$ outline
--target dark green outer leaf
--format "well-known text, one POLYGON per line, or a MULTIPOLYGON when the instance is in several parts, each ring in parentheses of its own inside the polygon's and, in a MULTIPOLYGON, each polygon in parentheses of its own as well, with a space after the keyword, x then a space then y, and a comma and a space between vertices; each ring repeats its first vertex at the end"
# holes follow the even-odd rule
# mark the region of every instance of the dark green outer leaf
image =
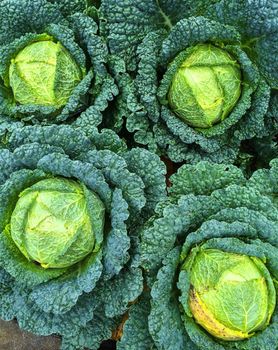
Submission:
POLYGON ((149 319, 149 326, 150 332, 158 349, 168 350, 166 349, 181 350, 187 348, 194 350, 197 348, 190 340, 185 331, 180 315, 180 310, 178 300, 178 295, 172 290, 172 286, 175 282, 176 278, 176 271, 179 261, 179 249, 177 247, 168 254, 163 263, 163 266, 159 272, 151 293, 152 299, 151 303, 152 307, 149 319))
POLYGON ((120 341, 117 345, 117 350, 138 350, 136 349, 145 350, 155 350, 156 348, 149 334, 148 327, 148 318, 150 311, 150 298, 149 293, 144 293, 136 304, 132 305, 128 314, 128 319, 125 323, 123 331, 123 335, 120 341))
POLYGON ((0 44, 4 44, 22 36, 27 32, 34 33, 34 32, 38 33, 42 32, 47 25, 54 23, 66 24, 66 20, 64 19, 57 6, 50 3, 45 0, 20 0, 20 7, 17 0, 3 0, 0 5, 0 44), (36 16, 33 16, 35 12, 36 16))
POLYGON ((83 12, 87 10, 89 3, 89 1, 87 0, 48 0, 48 1, 56 4, 59 8, 63 15, 67 16, 77 12, 83 12))

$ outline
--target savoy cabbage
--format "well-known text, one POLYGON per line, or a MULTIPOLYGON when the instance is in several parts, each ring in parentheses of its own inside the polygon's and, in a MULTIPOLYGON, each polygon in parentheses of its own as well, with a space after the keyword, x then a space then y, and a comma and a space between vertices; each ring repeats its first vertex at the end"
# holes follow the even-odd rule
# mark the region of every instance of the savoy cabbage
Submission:
POLYGON ((271 118, 268 110, 271 106, 270 98, 271 92, 278 88, 277 63, 277 44, 278 40, 277 19, 277 7, 275 2, 241 1, 193 1, 187 0, 173 1, 119 1, 103 0, 101 10, 108 19, 106 27, 110 51, 114 56, 115 75, 121 91, 118 104, 122 106, 122 116, 126 117, 126 128, 133 134, 136 143, 148 146, 152 150, 166 155, 176 162, 187 161, 195 163, 202 159, 217 162, 233 162, 237 157, 241 142, 255 137, 259 138, 271 135, 277 130, 276 119, 271 118), (230 107, 225 107, 231 97, 233 87, 239 78, 223 72, 226 63, 210 53, 210 48, 201 56, 190 59, 188 53, 194 51, 198 45, 212 45, 218 50, 222 50, 234 60, 241 72, 240 83, 241 94, 230 107), (172 98, 171 85, 175 83, 177 72, 185 66, 183 78, 179 78, 175 104, 172 98), (205 123, 206 115, 217 114, 210 116, 217 124, 213 125, 205 123), (186 59, 196 65, 190 70, 190 64, 186 65, 186 59), (229 114, 225 118, 221 117, 221 111, 229 114), (122 61, 126 64, 120 68, 122 61))
POLYGON ((16 319, 22 329, 40 335, 58 334, 63 336, 62 349, 97 348, 102 341, 109 338, 122 321, 123 315, 143 291, 143 277, 138 258, 138 238, 135 233, 135 228, 141 225, 152 213, 157 202, 166 195, 165 188, 165 167, 158 157, 146 150, 134 149, 128 152, 125 145, 116 135, 109 131, 100 133, 92 129, 90 138, 69 126, 30 126, 14 129, 7 137, 7 148, 0 151, 0 196, 1 200, 0 217, 1 232, 0 241, 0 318, 6 320, 16 319))
POLYGON ((142 297, 141 302, 144 306, 127 322, 126 327, 130 330, 123 339, 126 344, 133 343, 133 338, 141 345, 140 349, 149 349, 151 345, 146 346, 147 342, 158 349, 213 349, 225 350, 232 349, 269 350, 277 348, 278 338, 278 310, 276 301, 278 269, 277 262, 278 245, 277 232, 278 209, 276 196, 278 189, 278 163, 277 159, 272 161, 270 170, 259 170, 247 181, 240 169, 230 165, 220 165, 203 162, 193 165, 182 166, 177 173, 171 177, 170 196, 167 201, 158 205, 156 209, 156 215, 140 230, 141 240, 140 249, 141 263, 147 274, 147 280, 151 290, 151 298, 147 295, 142 297), (136 327, 139 318, 141 327, 136 327))
POLYGON ((0 318, 7 321, 16 319, 22 330, 43 336, 54 334, 60 336, 63 350, 98 349, 103 340, 114 339, 118 350, 181 350, 185 349, 228 350, 278 350, 278 311, 277 307, 278 255, 278 152, 277 141, 278 119, 278 25, 278 7, 276 1, 180 0, 1 0, 0 8, 0 318))
POLYGON ((89 123, 101 123, 101 112, 107 108, 108 102, 118 94, 118 89, 107 68, 108 57, 109 53, 106 43, 99 34, 99 26, 96 8, 90 2, 78 0, 74 1, 20 0, 3 0, 0 5, 0 114, 11 122, 18 119, 27 124, 35 124, 70 123, 75 122, 84 129, 89 123))

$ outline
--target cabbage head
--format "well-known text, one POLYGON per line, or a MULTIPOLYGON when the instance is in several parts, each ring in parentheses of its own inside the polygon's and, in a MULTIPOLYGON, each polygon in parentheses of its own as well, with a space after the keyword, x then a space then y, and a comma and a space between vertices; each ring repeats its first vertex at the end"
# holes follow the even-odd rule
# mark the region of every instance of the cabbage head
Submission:
POLYGON ((79 184, 74 181, 62 178, 52 178, 41 180, 26 189, 20 194, 11 217, 10 226, 10 233, 12 239, 21 252, 29 261, 33 261, 39 264, 44 268, 58 268, 69 267, 82 260, 90 253, 99 249, 98 243, 95 250, 96 237, 102 235, 105 220, 104 219, 105 208, 101 200, 83 184, 79 184))
POLYGON ((180 269, 189 274, 191 287, 188 295, 182 295, 182 298, 188 299, 184 307, 186 313, 189 304, 190 314, 198 324, 208 331, 208 333, 217 338, 227 341, 234 341, 246 339, 254 335, 257 331, 264 330, 269 324, 276 305, 276 292, 273 281, 269 272, 262 260, 256 257, 231 253, 215 249, 202 249, 202 247, 196 247, 191 250, 190 254, 180 269))
POLYGON ((21 50, 11 62, 9 69, 9 84, 13 92, 15 101, 22 105, 26 105, 31 104, 45 106, 53 106, 57 108, 65 106, 74 89, 82 79, 83 75, 82 71, 72 56, 60 43, 56 43, 51 40, 45 40, 32 43, 21 50))
POLYGON ((174 112, 183 120, 188 124, 194 127, 207 128, 211 127, 215 124, 220 122, 226 118, 236 104, 241 94, 241 75, 240 68, 236 61, 224 50, 212 45, 198 45, 187 50, 185 54, 186 58, 181 65, 173 78, 168 94, 169 105, 174 112))

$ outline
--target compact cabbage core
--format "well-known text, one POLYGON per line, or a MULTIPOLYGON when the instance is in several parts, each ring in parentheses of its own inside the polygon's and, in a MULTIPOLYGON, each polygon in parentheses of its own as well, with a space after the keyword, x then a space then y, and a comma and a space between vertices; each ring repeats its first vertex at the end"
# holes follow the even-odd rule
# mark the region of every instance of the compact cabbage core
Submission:
POLYGON ((269 323, 276 304, 276 293, 273 281, 266 267, 262 261, 255 257, 224 252, 216 249, 205 249, 195 248, 185 262, 182 268, 190 273, 190 281, 191 287, 188 298, 189 307, 195 320, 212 335, 218 338, 229 341, 242 340, 250 337, 257 331, 264 329, 269 323))
POLYGON ((95 236, 94 227, 103 227, 104 217, 104 208, 103 204, 97 195, 78 182, 61 178, 50 178, 38 182, 21 193, 17 202, 11 218, 11 236, 16 245, 22 253, 27 259, 38 263, 44 268, 61 268, 68 267, 80 261, 95 249, 95 236))
POLYGON ((224 120, 232 110, 236 104, 241 94, 241 72, 238 64, 227 51, 210 44, 200 44, 187 50, 187 57, 174 75, 168 95, 169 104, 174 113, 178 115, 181 119, 191 126, 202 128, 208 128, 224 120))
POLYGON ((83 73, 72 56, 60 43, 56 43, 50 40, 35 42, 27 46, 19 52, 15 58, 11 62, 9 70, 9 82, 14 94, 15 101, 20 104, 25 105, 32 105, 51 106, 56 108, 60 108, 66 104, 74 89, 82 79, 83 73))

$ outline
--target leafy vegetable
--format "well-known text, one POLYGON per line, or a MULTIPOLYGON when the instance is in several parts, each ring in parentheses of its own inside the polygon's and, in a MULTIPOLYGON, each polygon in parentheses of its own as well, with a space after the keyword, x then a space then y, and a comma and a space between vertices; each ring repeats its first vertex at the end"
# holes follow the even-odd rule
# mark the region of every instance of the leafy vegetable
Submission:
POLYGON ((35 42, 27 46, 19 52, 15 58, 11 60, 9 71, 9 83, 13 91, 15 101, 23 105, 31 104, 45 106, 53 106, 57 108, 63 107, 66 104, 74 89, 82 79, 82 72, 73 58, 63 46, 59 43, 55 43, 50 40, 35 42))
POLYGON ((104 130, 100 134, 92 127, 89 139, 83 132, 68 126, 27 126, 14 128, 13 132, 8 132, 6 148, 0 151, 0 196, 1 200, 0 217, 1 232, 0 239, 0 317, 5 320, 16 318, 22 329, 39 335, 59 334, 63 336, 62 349, 77 349, 84 348, 97 349, 102 341, 109 338, 120 323, 123 315, 143 291, 143 278, 138 258, 138 239, 134 229, 141 226, 154 211, 154 207, 161 198, 165 198, 165 167, 158 157, 143 149, 126 150, 125 144, 112 131, 104 130))
POLYGON ((278 350, 278 228, 278 162, 277 141, 278 119, 278 45, 277 6, 273 1, 183 0, 1 0, 0 8, 0 318, 7 321, 16 319, 21 329, 41 336, 54 334, 62 337, 61 350, 98 350, 103 340, 114 339, 119 350, 278 350))
POLYGON ((135 143, 146 145, 153 151, 168 156, 175 162, 189 161, 194 164, 203 159, 219 163, 234 162, 238 155, 240 145, 242 141, 269 136, 274 131, 273 119, 268 119, 267 110, 271 108, 270 93, 278 87, 276 45, 278 38, 276 19, 278 11, 269 3, 262 4, 255 1, 174 1, 141 1, 140 5, 134 0, 112 2, 108 0, 103 0, 101 10, 108 19, 107 30, 110 50, 115 57, 115 70, 120 71, 119 62, 123 59, 126 68, 119 75, 115 74, 121 93, 118 98, 121 109, 121 116, 126 118, 126 126, 129 132, 134 133, 135 143), (208 68, 215 65, 214 73, 208 68), (224 70, 223 62, 227 63, 224 70))
MULTIPOLYGON (((278 211, 276 198, 278 161, 274 159, 269 170, 258 170, 248 181, 243 175, 240 169, 230 165, 220 165, 202 162, 196 165, 183 165, 171 179, 170 198, 157 206, 155 216, 140 229, 141 241, 140 248, 142 265, 147 273, 152 297, 148 320, 149 330, 157 349, 245 349, 260 349, 267 350, 276 349, 278 338, 277 299, 278 255, 277 226, 278 211)), ((150 336, 145 329, 146 339, 150 336)))
POLYGON ((99 250, 98 246, 95 247, 95 239, 101 236, 104 224, 104 206, 100 199, 91 191, 87 189, 85 185, 61 178, 51 178, 49 179, 41 180, 19 194, 19 198, 12 214, 10 224, 10 233, 11 237, 21 252, 27 259, 38 263, 44 268, 58 268, 69 267, 80 261, 93 251, 99 250))
POLYGON ((168 95, 169 104, 172 110, 183 120, 188 124, 194 127, 207 128, 225 119, 236 104, 241 94, 241 77, 240 68, 230 55, 223 50, 211 45, 198 45, 181 53, 180 57, 187 57, 183 62, 173 78, 168 95))
POLYGON ((191 288, 188 295, 181 295, 184 299, 188 298, 187 303, 184 304, 185 313, 190 308, 189 316, 193 316, 196 321, 211 334, 217 338, 229 341, 246 339, 252 336, 256 332, 264 329, 268 325, 274 310, 276 302, 276 292, 274 287, 274 283, 270 276, 268 271, 260 259, 243 255, 229 253, 216 249, 204 249, 198 247, 192 249, 182 268, 190 277, 191 288))
POLYGON ((68 122, 83 126, 100 124, 102 120, 102 112, 107 108, 108 102, 118 94, 118 89, 107 68, 108 56, 108 50, 104 41, 99 34, 99 27, 96 8, 88 2, 83 0, 70 1, 66 0, 59 1, 37 0, 23 0, 19 2, 15 0, 3 0, 0 5, 0 112, 11 124, 16 117, 26 124, 47 124, 68 122))

